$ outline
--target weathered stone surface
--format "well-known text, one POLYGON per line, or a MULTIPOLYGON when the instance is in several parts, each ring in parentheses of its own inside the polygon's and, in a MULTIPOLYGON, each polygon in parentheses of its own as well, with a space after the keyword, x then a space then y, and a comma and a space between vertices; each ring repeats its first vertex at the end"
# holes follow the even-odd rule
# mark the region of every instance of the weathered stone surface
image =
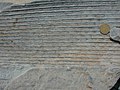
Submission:
MULTIPOLYGON (((31 3, 25 2, 27 0, 2 0, 0 1, 10 2, 14 4, 14 5, 7 9, 2 11, 0 14, 0 90, 3 90, 6 85, 10 82, 10 80, 15 78, 25 71, 27 69, 38 66, 45 65, 47 66, 52 65, 56 66, 57 65, 81 66, 85 66, 83 72, 87 73, 86 72, 86 67, 92 66, 96 69, 90 69, 88 71, 92 74, 91 78, 95 77, 94 84, 88 83, 89 87, 98 87, 100 90, 103 85, 102 90, 106 90, 107 86, 104 87, 103 83, 98 83, 105 80, 107 84, 109 80, 107 75, 102 75, 105 73, 108 73, 111 64, 115 64, 116 67, 110 72, 114 76, 108 76, 115 82, 117 78, 115 78, 114 74, 118 77, 117 72, 113 73, 116 68, 119 72, 120 62, 120 47, 119 43, 115 43, 111 41, 107 35, 102 35, 99 31, 99 27, 102 23, 106 23, 114 26, 119 26, 120 4, 119 0, 39 0, 31 3), (101 67, 97 68, 94 66, 108 66, 107 69, 102 69, 101 67), (25 3, 22 6, 21 3, 25 3), (103 73, 99 73, 102 71, 103 73)), ((86 88, 83 84, 87 85, 87 79, 84 80, 86 81, 81 84, 86 88)), ((108 83, 113 83, 112 80, 108 83)), ((87 76, 87 74, 85 78, 89 76, 87 76)), ((58 72, 59 70, 55 72, 58 72)), ((10 85, 13 83, 9 84, 10 85)), ((109 84, 112 85, 114 84, 109 84)))
MULTIPOLYGON (((33 68, 24 73, 16 78, 10 83, 8 85, 5 89, 6 90, 101 90, 102 87, 102 90, 109 90, 112 85, 113 84, 114 84, 116 79, 118 79, 118 77, 116 77, 116 74, 119 72, 114 73, 106 72, 107 69, 105 68, 100 67, 96 68, 87 68, 85 69, 81 67, 77 67, 61 68, 63 67, 56 68, 52 68, 48 67, 50 68, 33 68)), ((119 74, 120 76, 120 73, 119 74)))
POLYGON ((1 2, 0 0, 0 12, 6 9, 11 7, 13 4, 14 3, 6 2, 1 2))
POLYGON ((7 2, 15 4, 22 4, 29 3, 34 0, 0 0, 0 2, 7 2))
POLYGON ((120 43, 120 28, 118 28, 114 27, 111 31, 110 29, 110 35, 111 39, 116 40, 114 41, 119 41, 120 43))
POLYGON ((33 66, 27 64, 25 65, 26 64, 23 65, 18 64, 20 65, 17 64, 11 64, 13 65, 9 64, 4 64, 6 65, 2 64, 4 65, 0 64, 0 90, 4 90, 5 86, 9 83, 10 80, 18 76, 33 66))

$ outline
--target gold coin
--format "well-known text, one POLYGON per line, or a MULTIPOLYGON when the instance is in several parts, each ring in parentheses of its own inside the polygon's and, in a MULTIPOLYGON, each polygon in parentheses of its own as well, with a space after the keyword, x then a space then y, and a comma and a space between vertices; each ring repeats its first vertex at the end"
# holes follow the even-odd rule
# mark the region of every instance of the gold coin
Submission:
POLYGON ((100 32, 105 35, 109 33, 110 31, 110 26, 107 24, 104 24, 100 25, 100 32))

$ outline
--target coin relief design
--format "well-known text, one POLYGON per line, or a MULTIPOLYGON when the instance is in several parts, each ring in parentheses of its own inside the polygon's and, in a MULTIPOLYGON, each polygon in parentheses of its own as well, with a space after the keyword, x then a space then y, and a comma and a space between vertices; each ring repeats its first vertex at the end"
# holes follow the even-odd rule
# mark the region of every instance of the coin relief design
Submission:
POLYGON ((107 24, 101 24, 100 27, 100 32, 105 35, 109 33, 110 31, 110 26, 107 24))

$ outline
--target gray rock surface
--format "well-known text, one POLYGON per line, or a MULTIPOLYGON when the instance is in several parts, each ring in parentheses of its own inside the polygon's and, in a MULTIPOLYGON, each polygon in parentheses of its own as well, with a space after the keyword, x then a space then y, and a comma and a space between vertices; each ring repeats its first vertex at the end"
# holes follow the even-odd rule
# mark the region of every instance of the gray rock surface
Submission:
POLYGON ((102 67, 96 68, 86 68, 86 71, 84 68, 80 67, 72 67, 66 68, 64 67, 54 68, 48 67, 50 68, 33 68, 24 73, 16 78, 13 79, 8 85, 5 89, 6 90, 101 90, 102 87, 102 90, 109 90, 110 88, 115 82, 114 80, 118 79, 120 77, 116 77, 116 74, 120 74, 119 72, 114 73, 106 72, 107 69, 105 68, 100 68, 102 67))
POLYGON ((14 3, 8 2, 1 2, 0 0, 0 12, 6 9, 11 7, 13 4, 14 3))
MULTIPOLYGON (((4 2, 9 3, 13 3, 13 5, 6 9, 1 8, 2 12, 0 14, 0 90, 4 90, 5 86, 9 83, 8 87, 10 87, 11 90, 13 86, 17 87, 22 84, 14 81, 21 78, 21 73, 23 78, 21 80, 26 85, 24 77, 23 72, 33 67, 45 67, 52 68, 48 66, 75 66, 79 67, 80 66, 84 66, 83 70, 73 69, 79 72, 78 77, 82 74, 81 78, 80 80, 84 83, 81 83, 85 89, 89 90, 89 88, 85 86, 87 83, 95 90, 97 85, 97 90, 101 89, 103 86, 102 90, 107 90, 109 86, 112 86, 115 82, 118 76, 118 72, 120 71, 120 44, 112 42, 107 35, 102 35, 99 31, 99 25, 103 23, 107 23, 111 26, 119 26, 120 14, 120 0, 38 0, 34 2, 29 3, 31 0, 1 0, 2 4, 4 2), (92 78, 92 81, 94 77, 94 84, 88 83, 90 80, 86 79, 89 75, 85 75, 82 72, 86 74, 86 70, 87 70, 92 78), (107 68, 102 68, 103 65, 107 68), (11 84, 14 82, 16 85, 11 84), (110 83, 109 80, 113 80, 110 83), (106 83, 109 84, 111 85, 106 85, 106 83)), ((73 80, 72 75, 65 79, 68 80, 73 80)), ((51 74, 50 71, 42 70, 42 74, 47 72, 51 74)), ((66 75, 67 71, 63 69, 60 73, 64 73, 66 75)), ((35 75, 28 76, 28 74, 26 78, 31 79, 35 75)), ((52 87, 50 82, 46 84, 46 86, 52 87)), ((59 69, 55 69, 55 72, 59 73, 59 69)), ((75 78, 76 83, 79 85, 78 83, 75 78)), ((51 84, 57 83, 56 81, 51 84)), ((72 70, 69 74, 72 74, 72 70)), ((43 79, 47 76, 45 75, 43 79)), ((66 86, 66 82, 64 81, 64 82, 66 86)), ((26 87, 22 86, 24 87, 22 89, 26 87)), ((28 85, 29 87, 29 82, 28 85)))
POLYGON ((3 2, 16 4, 22 4, 29 3, 34 0, 0 0, 0 2, 3 2))
POLYGON ((23 73, 27 70, 33 66, 26 64, 27 65, 14 64, 10 65, 10 64, 3 65, 5 64, 0 64, 0 90, 4 90, 4 87, 8 84, 10 80, 18 76, 22 73, 23 73))
POLYGON ((118 28, 114 27, 114 28, 110 30, 110 35, 111 39, 116 40, 114 41, 119 41, 120 43, 120 28, 118 28))

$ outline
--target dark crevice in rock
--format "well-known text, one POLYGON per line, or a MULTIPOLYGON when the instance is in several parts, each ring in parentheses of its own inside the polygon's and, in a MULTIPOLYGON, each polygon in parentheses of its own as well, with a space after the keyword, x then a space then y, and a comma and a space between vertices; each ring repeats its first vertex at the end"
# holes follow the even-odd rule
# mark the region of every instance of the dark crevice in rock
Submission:
POLYGON ((115 84, 110 90, 119 90, 120 86, 120 77, 115 84))
POLYGON ((113 40, 111 37, 110 40, 116 43, 119 43, 120 45, 120 42, 116 40, 113 40))

